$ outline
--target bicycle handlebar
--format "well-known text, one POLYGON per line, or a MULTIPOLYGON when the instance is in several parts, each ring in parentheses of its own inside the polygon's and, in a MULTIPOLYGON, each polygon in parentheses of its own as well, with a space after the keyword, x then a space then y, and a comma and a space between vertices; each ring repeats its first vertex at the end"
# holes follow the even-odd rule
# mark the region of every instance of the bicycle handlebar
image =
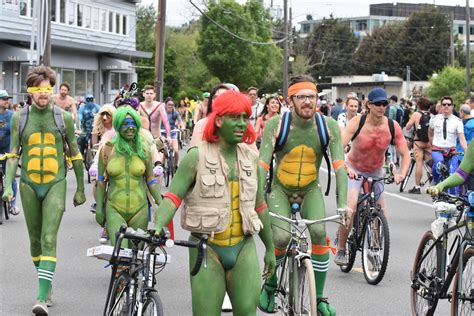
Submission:
POLYGON ((383 182, 386 184, 390 184, 394 182, 395 180, 393 175, 383 177, 379 177, 373 176, 366 177, 362 175, 357 175, 359 176, 355 177, 355 180, 366 180, 370 182, 383 182))
POLYGON ((315 224, 320 224, 331 221, 337 223, 341 225, 345 225, 346 211, 345 209, 338 209, 337 212, 339 214, 316 220, 299 219, 293 220, 284 216, 271 212, 272 211, 269 212, 270 216, 280 219, 295 226, 300 227, 302 223, 305 226, 309 226, 315 224))

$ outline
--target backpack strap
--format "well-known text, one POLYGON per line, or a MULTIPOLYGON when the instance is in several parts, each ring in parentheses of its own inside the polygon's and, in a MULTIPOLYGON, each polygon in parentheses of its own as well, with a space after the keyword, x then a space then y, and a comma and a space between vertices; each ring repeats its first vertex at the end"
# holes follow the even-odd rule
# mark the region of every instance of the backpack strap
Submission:
POLYGON ((361 130, 364 125, 367 118, 367 114, 361 115, 358 127, 356 131, 351 139, 352 142, 356 137, 357 137, 361 130))
POLYGON ((391 136, 391 140, 390 143, 391 145, 395 145, 395 132, 394 123, 392 119, 388 118, 388 123, 391 136))
POLYGON ((62 136, 64 141, 66 141, 66 131, 63 113, 63 111, 59 106, 55 105, 53 105, 53 109, 54 120, 59 132, 60 132, 62 136))
POLYGON ((285 112, 282 117, 279 134, 278 135, 275 144, 274 152, 276 152, 282 149, 286 143, 290 129, 291 122, 292 118, 292 112, 285 112))
POLYGON ((22 139, 22 135, 27 122, 28 121, 29 111, 30 106, 28 105, 24 107, 23 107, 20 112, 19 127, 18 132, 19 130, 19 145, 21 148, 22 139))
POLYGON ((329 133, 325 118, 324 117, 320 112, 316 112, 315 117, 316 124, 320 141, 322 152, 327 165, 328 171, 328 181, 326 190, 325 195, 328 196, 330 190, 331 178, 331 166, 327 148, 328 148, 329 142, 329 133))

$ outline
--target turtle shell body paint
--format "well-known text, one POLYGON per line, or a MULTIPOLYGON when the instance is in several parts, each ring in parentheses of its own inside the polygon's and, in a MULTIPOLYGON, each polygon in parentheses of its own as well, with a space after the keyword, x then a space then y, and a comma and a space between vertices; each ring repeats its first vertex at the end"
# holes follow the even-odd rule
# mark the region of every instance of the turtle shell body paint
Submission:
POLYGON ((317 157, 314 149, 304 145, 299 145, 290 150, 287 154, 282 157, 278 164, 276 175, 280 183, 287 187, 302 188, 306 186, 317 179, 318 174, 317 165, 317 157))

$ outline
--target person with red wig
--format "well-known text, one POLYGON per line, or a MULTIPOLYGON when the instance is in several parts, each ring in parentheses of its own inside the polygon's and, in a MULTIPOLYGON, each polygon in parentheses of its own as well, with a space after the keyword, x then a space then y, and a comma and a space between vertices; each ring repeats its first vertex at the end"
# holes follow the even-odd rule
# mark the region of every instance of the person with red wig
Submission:
MULTIPOLYGON (((249 121, 251 106, 248 96, 229 89, 214 100, 212 112, 208 115, 203 134, 203 140, 198 147, 192 147, 183 159, 171 184, 170 190, 166 194, 156 213, 156 231, 160 233, 164 226, 174 215, 183 201, 181 220, 182 228, 191 232, 190 240, 198 240, 202 234, 209 234, 208 266, 191 278, 193 315, 220 315, 226 289, 229 294, 235 315, 255 315, 260 291, 260 272, 257 253, 253 236, 258 234, 266 248, 264 259, 263 277, 266 279, 274 273, 275 265, 274 247, 269 215, 262 191, 257 189, 258 158, 255 152, 248 149, 248 144, 254 143, 256 136, 255 132, 249 121)), ((196 249, 190 249, 190 262, 194 262, 197 254, 196 249)))

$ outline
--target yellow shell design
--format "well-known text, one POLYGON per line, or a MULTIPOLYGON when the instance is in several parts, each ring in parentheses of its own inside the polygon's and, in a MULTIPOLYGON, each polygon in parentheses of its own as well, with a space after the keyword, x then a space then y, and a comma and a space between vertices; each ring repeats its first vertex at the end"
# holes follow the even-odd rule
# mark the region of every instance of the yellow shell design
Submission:
POLYGON ((32 133, 28 139, 28 145, 30 148, 28 151, 29 160, 27 164, 27 173, 31 181, 38 184, 46 184, 55 179, 58 172, 59 167, 57 159, 57 153, 55 137, 52 133, 32 133))
POLYGON ((317 179, 318 173, 316 166, 317 157, 315 151, 311 148, 305 145, 298 145, 282 158, 277 167, 277 178, 283 185, 296 188, 302 188, 317 179))

